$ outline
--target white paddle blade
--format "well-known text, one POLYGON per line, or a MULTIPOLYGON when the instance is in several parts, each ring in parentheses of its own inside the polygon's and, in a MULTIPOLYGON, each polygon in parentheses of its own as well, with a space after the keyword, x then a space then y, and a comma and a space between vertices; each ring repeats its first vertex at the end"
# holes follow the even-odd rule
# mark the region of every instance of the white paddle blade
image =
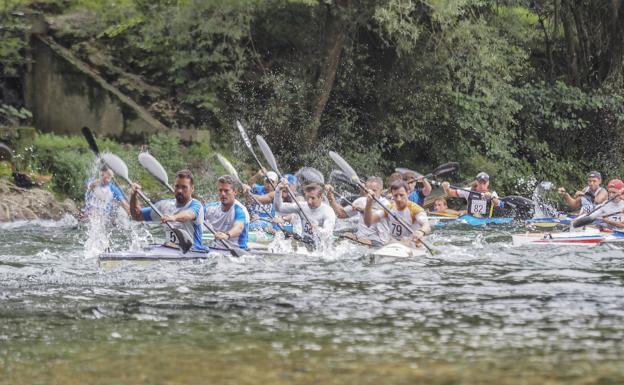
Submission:
POLYGON ((238 129, 244 141, 246 146, 251 149, 252 149, 252 144, 247 134, 245 129, 241 123, 237 119, 236 124, 238 129))
POLYGON ((120 176, 123 180, 129 181, 128 170, 127 166, 123 160, 116 155, 109 153, 101 153, 101 159, 116 175, 120 176))
POLYGON ((273 154, 270 148, 262 136, 258 135, 256 137, 259 147, 272 170, 280 174, 278 168, 277 163, 273 154))
POLYGON ((218 153, 216 155, 218 160, 224 168, 225 168, 227 173, 236 179, 236 181, 240 184, 242 184, 240 180, 239 176, 236 170, 231 163, 225 157, 218 153))
POLYGON ((354 170, 340 155, 333 151, 329 151, 329 155, 332 159, 345 174, 349 178, 352 183, 359 184, 360 180, 357 174, 354 170))
POLYGON ((138 160, 141 165, 156 178, 163 184, 168 185, 168 176, 166 171, 156 158, 155 158, 150 154, 146 152, 143 152, 138 155, 138 160))

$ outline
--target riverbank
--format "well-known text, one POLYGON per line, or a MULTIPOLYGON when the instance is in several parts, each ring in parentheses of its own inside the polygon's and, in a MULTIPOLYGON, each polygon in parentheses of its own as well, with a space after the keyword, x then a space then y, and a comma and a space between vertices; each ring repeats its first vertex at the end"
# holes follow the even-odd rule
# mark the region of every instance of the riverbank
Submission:
POLYGON ((58 220, 67 214, 72 215, 77 214, 78 210, 76 204, 71 199, 67 198, 60 200, 55 197, 51 192, 38 188, 27 189, 19 187, 7 180, 0 179, 0 222, 43 219, 58 220))

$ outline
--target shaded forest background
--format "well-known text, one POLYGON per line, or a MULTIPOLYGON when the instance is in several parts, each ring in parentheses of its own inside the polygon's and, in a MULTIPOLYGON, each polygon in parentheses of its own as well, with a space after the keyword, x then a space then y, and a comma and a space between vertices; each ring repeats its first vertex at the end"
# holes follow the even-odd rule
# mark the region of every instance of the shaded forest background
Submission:
MULTIPOLYGON (((389 172, 396 166, 411 167, 425 173, 445 161, 460 161, 464 177, 471 177, 480 169, 490 173, 497 188, 510 193, 526 193, 540 180, 581 183, 589 169, 598 169, 611 178, 624 176, 624 3, 617 0, 514 0, 502 1, 466 0, 322 0, 116 0, 78 0, 35 2, 4 0, 0 33, 1 77, 18 77, 24 66, 23 20, 10 13, 27 6, 45 12, 52 21, 54 37, 94 66, 169 127, 192 127, 212 130, 217 142, 238 148, 237 155, 248 158, 232 122, 242 120, 253 134, 262 134, 274 148, 286 170, 306 164, 329 170, 328 149, 339 151, 364 174, 389 172), (119 74, 131 74, 141 79, 139 88, 119 74)), ((20 106, 3 101, 0 107, 19 121, 20 106)))

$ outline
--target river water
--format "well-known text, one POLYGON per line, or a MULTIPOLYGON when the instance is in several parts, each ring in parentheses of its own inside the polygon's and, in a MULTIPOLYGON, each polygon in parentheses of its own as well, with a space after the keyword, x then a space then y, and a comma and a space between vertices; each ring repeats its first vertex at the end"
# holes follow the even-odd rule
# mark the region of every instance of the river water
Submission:
MULTIPOLYGON (((58 222, 34 222, 1 225, 0 233, 0 384, 527 384, 624 384, 624 251, 612 246, 582 247, 512 247, 510 233, 521 230, 510 227, 488 229, 454 228, 436 231, 431 240, 440 253, 418 259, 371 261, 358 246, 341 246, 322 255, 233 259, 223 256, 195 262, 118 266, 106 269, 98 266, 93 232, 69 219, 58 222)), ((144 229, 137 225, 131 231, 101 232, 99 237, 112 237, 114 248, 128 247, 130 240, 146 241, 144 229)))

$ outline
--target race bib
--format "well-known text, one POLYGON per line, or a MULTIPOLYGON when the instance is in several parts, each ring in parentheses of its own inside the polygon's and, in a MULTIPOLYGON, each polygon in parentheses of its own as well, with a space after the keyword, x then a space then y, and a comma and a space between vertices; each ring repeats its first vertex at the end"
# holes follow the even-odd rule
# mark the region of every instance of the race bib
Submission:
POLYGON ((392 223, 391 226, 391 233, 394 239, 400 239, 403 237, 404 227, 400 224, 396 223, 392 223))
POLYGON ((303 232, 308 235, 312 236, 314 235, 313 230, 313 228, 311 224, 307 221, 306 220, 303 230, 303 232))
POLYGON ((168 228, 165 231, 165 237, 167 241, 168 242, 176 244, 179 244, 179 241, 175 233, 168 228))
POLYGON ((487 200, 480 200, 475 199, 471 200, 471 205, 468 211, 472 214, 478 213, 479 214, 487 214, 487 200))

